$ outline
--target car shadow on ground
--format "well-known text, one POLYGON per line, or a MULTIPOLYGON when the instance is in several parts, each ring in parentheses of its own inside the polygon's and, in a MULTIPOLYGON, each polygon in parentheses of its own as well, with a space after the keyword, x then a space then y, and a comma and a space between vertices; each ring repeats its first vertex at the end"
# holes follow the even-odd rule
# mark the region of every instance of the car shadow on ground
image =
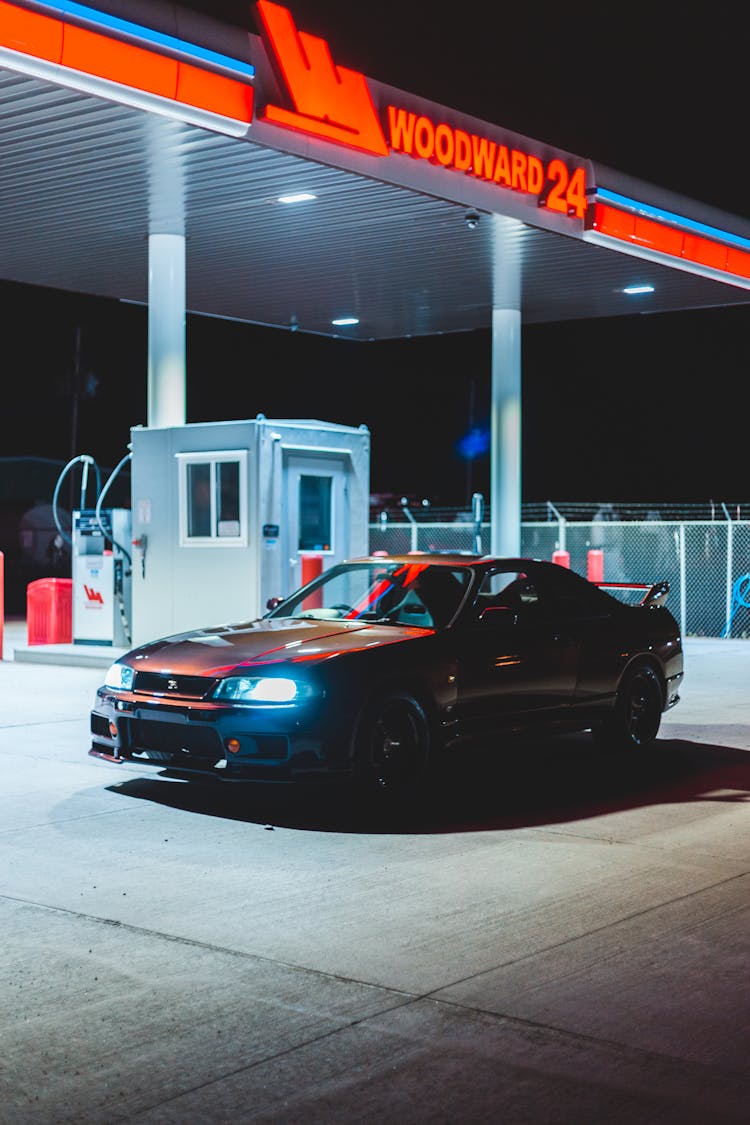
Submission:
POLYGON ((733 802, 750 800, 750 751, 677 739, 659 739, 651 753, 627 755, 602 753, 587 733, 550 740, 529 740, 461 749, 416 797, 395 803, 357 797, 344 787, 294 786, 185 782, 165 774, 129 779, 108 787, 116 794, 195 813, 275 827, 334 832, 424 834, 514 829, 567 823, 640 807, 696 801, 733 802))

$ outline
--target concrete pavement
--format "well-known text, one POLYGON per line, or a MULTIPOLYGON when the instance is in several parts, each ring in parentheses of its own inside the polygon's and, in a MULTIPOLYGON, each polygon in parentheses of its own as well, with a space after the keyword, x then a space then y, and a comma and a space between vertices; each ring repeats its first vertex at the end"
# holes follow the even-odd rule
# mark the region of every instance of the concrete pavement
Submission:
POLYGON ((57 666, 90 667, 105 668, 126 650, 108 645, 72 643, 38 644, 29 644, 26 620, 19 618, 12 618, 5 622, 3 642, 3 654, 5 659, 20 662, 28 662, 50 664, 57 666))
POLYGON ((102 669, 7 660, 0 664, 0 908, 4 952, 0 962, 0 1123, 216 1122, 462 1122, 706 1125, 747 1121, 750 1090, 750 773, 749 642, 687 639, 684 699, 664 720, 656 754, 645 761, 605 760, 586 736, 525 744, 471 757, 476 773, 445 778, 419 806, 388 817, 304 793, 197 787, 88 759, 88 712, 102 669))

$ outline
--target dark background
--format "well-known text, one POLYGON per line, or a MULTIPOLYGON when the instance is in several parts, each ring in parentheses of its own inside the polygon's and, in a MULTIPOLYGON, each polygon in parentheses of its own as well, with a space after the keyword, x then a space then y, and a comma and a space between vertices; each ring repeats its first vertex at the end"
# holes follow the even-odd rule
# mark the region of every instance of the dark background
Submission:
MULTIPOLYGON (((388 83, 743 216, 748 214, 746 52, 748 18, 729 5, 657 3, 601 10, 547 3, 515 5, 481 2, 451 8, 410 0, 367 6, 339 0, 288 0, 299 27, 328 39, 336 61, 388 83)), ((687 502, 748 500, 745 382, 750 371, 750 306, 529 327, 523 330, 523 500, 687 502)), ((480 451, 472 462, 461 454, 461 440, 470 428, 487 426, 490 377, 490 331, 392 343, 354 344, 191 316, 188 321, 188 421, 253 417, 304 417, 369 427, 372 433, 372 491, 425 496, 438 505, 462 505, 473 490, 488 491, 488 455, 480 451), (377 402, 361 393, 376 374, 383 392, 377 402), (407 400, 412 410, 392 409, 407 400)), ((5 385, 1 455, 33 455, 64 459, 86 452, 112 468, 124 454, 131 426, 146 422, 146 311, 134 306, 0 283, 5 385), (73 373, 77 368, 79 400, 74 420, 73 373), (80 363, 76 364, 76 330, 80 331, 80 363)), ((184 5, 256 30, 252 4, 229 0, 184 0, 184 5)))

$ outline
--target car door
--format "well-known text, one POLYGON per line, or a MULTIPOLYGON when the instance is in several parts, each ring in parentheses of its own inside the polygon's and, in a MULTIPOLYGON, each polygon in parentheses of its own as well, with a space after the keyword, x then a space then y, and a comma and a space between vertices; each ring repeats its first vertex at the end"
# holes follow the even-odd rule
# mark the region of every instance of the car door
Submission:
POLYGON ((469 728, 490 728, 497 725, 525 725, 562 715, 571 704, 575 691, 580 654, 580 641, 574 619, 561 618, 554 593, 526 573, 498 569, 487 573, 460 629, 457 680, 457 713, 461 723, 469 728))

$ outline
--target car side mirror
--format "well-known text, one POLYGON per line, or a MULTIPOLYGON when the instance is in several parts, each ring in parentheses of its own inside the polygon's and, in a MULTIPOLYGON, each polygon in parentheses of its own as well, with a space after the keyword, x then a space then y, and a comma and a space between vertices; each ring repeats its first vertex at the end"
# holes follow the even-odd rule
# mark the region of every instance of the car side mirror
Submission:
POLYGON ((278 607, 285 599, 279 596, 275 596, 268 599, 266 605, 267 610, 271 611, 278 607))
POLYGON ((479 618, 479 622, 482 627, 487 628, 497 629, 514 626, 517 621, 517 616, 516 612, 513 608, 504 606, 491 606, 484 609, 481 613, 479 618))

